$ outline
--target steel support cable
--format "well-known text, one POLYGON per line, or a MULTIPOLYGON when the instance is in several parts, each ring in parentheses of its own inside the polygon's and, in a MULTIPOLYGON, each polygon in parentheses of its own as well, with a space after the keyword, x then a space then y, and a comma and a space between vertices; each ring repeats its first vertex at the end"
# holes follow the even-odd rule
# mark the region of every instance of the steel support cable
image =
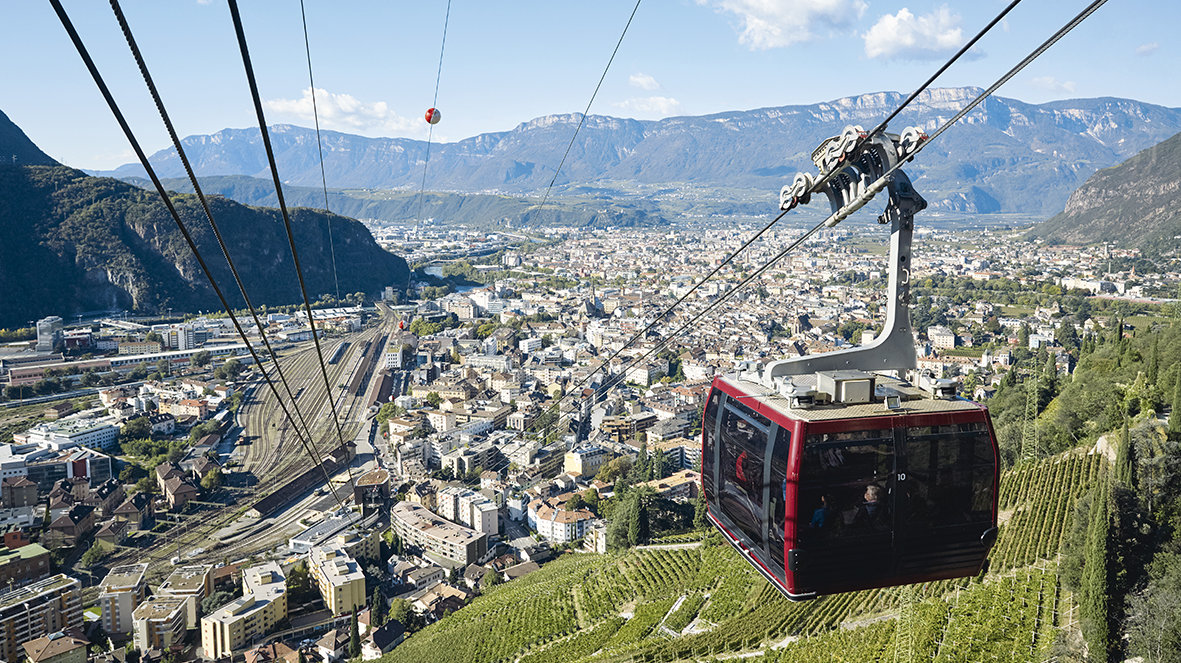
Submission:
MULTIPOLYGON (((963 108, 922 143, 909 156, 915 156, 934 140, 975 108, 998 89, 1108 1, 1094 0, 1087 7, 963 108)), ((651 349, 625 366, 620 375, 624 376, 634 366, 661 349, 719 305, 727 300, 809 238, 824 227, 835 224, 846 208, 853 206, 854 202, 834 213, 794 241, 734 287, 712 302, 703 310, 671 334, 664 337, 651 349)), ((880 190, 891 175, 910 160, 899 161, 868 188, 880 190)), ((568 393, 546 411, 560 405, 568 393)), ((597 391, 604 391, 603 386, 597 391)))
POLYGON ((553 177, 548 185, 539 208, 539 213, 545 206, 551 191, 583 125, 595 98, 604 80, 634 18, 642 0, 637 0, 602 74, 581 116, 574 132, 553 177))
MULTIPOLYGON (((913 91, 899 106, 862 139, 858 141, 856 149, 882 130, 903 110, 911 103, 954 63, 965 54, 1015 7, 1022 1, 1013 0, 920 86, 913 91)), ((685 299, 702 285, 714 277, 718 271, 749 246, 756 239, 778 222, 786 213, 786 211, 777 216, 740 247, 726 258, 721 264, 693 286, 687 293, 676 301, 640 332, 632 337, 608 359, 607 363, 614 359, 632 344, 636 340, 648 332, 655 324, 668 315, 685 299)), ((840 169, 834 169, 816 180, 810 192, 819 193, 823 187, 840 169)), ((531 421, 530 425, 552 408, 560 404, 571 392, 566 392, 555 405, 548 408, 531 421)), ((576 385, 575 390, 587 382, 599 370, 597 369, 576 385)))
MULTIPOLYGON (((209 205, 156 86, 120 5, 118 0, 108 0, 145 83, 198 199, 236 284, 268 353, 272 360, 279 379, 306 434, 305 450, 316 459, 321 457, 311 429, 291 389, 289 382, 280 365, 277 354, 271 345, 258 313, 249 296, 209 205)), ((266 372, 265 364, 259 364, 260 370, 266 372)))
MULTIPOLYGON (((422 217, 423 202, 429 162, 430 150, 433 138, 433 130, 434 124, 428 122, 428 137, 424 160, 422 181, 418 198, 418 210, 416 220, 416 225, 422 217)), ((444 56, 451 1, 448 0, 446 8, 444 27, 441 44, 434 94, 432 104, 432 109, 436 109, 441 77, 441 72, 444 56)))
MULTIPOLYGON (((243 341, 284 413, 299 437, 294 418, 283 401, 274 383, 267 374, 262 362, 212 274, 200 251, 151 165, 146 154, 131 129, 64 8, 59 0, 49 0, 54 10, 117 121, 177 226, 202 271, 243 341)), ((317 457, 315 463, 324 473, 330 485, 330 477, 317 457)))
MULTIPOLYGON (((326 180, 326 176, 317 106, 309 39, 304 4, 304 0, 300 0, 300 6, 304 40, 308 66, 309 84, 311 95, 319 161, 322 179, 322 185, 324 197, 324 208, 326 212, 330 212, 326 180)), ((337 299, 340 300, 340 290, 332 231, 332 223, 331 216, 327 216, 327 223, 328 233, 333 269, 333 273, 337 299)))
POLYGON ((348 446, 343 436, 343 432, 331 394, 332 390, 313 316, 291 224, 290 217, 286 204, 266 123, 260 95, 251 61, 242 23, 236 0, 227 0, 230 10, 256 115, 259 123, 261 135, 273 181, 304 305, 328 399, 340 447, 345 459, 350 485, 356 485, 352 470, 348 446))

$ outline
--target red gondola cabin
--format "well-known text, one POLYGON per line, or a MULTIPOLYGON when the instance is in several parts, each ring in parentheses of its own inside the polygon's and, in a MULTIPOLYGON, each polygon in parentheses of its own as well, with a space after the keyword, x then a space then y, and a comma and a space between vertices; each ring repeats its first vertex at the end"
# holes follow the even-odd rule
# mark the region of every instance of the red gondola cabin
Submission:
POLYGON ((760 384, 733 377, 715 377, 703 417, 702 480, 710 519, 733 545, 780 590, 793 600, 828 594, 974 575, 986 567, 986 556, 996 537, 998 453, 986 407, 960 398, 936 398, 900 380, 870 373, 838 371, 815 374, 820 396, 813 400, 790 399, 760 384))

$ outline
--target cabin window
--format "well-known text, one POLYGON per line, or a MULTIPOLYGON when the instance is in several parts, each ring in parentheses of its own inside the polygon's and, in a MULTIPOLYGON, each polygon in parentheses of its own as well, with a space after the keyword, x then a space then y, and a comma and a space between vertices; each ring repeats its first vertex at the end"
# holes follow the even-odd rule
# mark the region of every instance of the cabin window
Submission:
POLYGON ((981 422, 907 428, 906 465, 907 480, 899 497, 903 517, 912 526, 928 525, 933 528, 964 524, 990 522, 992 517, 994 469, 994 458, 987 424, 981 422))
POLYGON ((723 512, 747 537, 749 546, 761 552, 765 529, 764 488, 767 484, 764 470, 771 422, 741 403, 731 401, 723 407, 721 431, 721 475, 723 480, 719 500, 723 512))
POLYGON ((715 459, 716 425, 718 410, 722 392, 718 389, 713 389, 705 410, 703 421, 703 437, 710 442, 703 444, 702 467, 703 485, 707 493, 707 498, 715 494, 715 459))
POLYGON ((774 434, 774 446, 771 456, 771 502, 769 511, 771 515, 768 529, 769 549, 774 568, 781 572, 784 567, 784 557, 786 514, 787 471, 791 435, 789 430, 779 427, 774 434))
POLYGON ((842 540, 862 539, 866 536, 890 531, 892 527, 890 496, 894 480, 894 437, 892 429, 873 429, 868 430, 810 435, 804 447, 800 475, 798 530, 801 544, 818 546, 842 540))

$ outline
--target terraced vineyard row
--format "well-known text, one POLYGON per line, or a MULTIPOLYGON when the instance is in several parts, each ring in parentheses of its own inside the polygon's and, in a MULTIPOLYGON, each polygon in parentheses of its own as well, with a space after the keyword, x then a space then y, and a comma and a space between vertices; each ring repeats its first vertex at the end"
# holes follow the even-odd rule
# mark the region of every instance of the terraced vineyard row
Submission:
POLYGON ((990 556, 993 569, 1000 570, 1025 566, 1039 559, 1053 557, 1059 549, 1076 500, 1088 490, 1097 476, 1102 459, 1099 455, 1069 454, 1023 467, 1003 477, 1000 494, 1002 511, 1013 511, 1010 520, 1002 525, 996 546, 990 556))
POLYGON ((768 661, 890 661, 908 659, 926 661, 1038 661, 1057 633, 1061 600, 1054 565, 1041 569, 1057 552, 1071 509, 1100 471, 1102 458, 1071 453, 1019 467, 1002 479, 1000 500, 1013 516, 1001 529, 991 572, 984 581, 962 579, 830 596, 803 603, 789 603, 736 553, 713 537, 693 549, 646 549, 611 555, 566 555, 526 577, 494 589, 456 613, 410 637, 383 660, 392 663, 431 660, 444 651, 449 659, 473 662, 569 663, 702 660, 739 653, 761 654, 768 661), (695 632, 674 637, 695 619, 695 632))

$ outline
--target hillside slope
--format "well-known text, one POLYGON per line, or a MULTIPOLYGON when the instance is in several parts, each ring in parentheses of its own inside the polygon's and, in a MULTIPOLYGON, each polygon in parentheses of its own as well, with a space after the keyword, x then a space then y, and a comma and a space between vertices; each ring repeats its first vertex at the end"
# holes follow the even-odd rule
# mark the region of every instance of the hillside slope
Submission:
MULTIPOLYGON (((158 195, 114 179, 93 177, 63 166, 0 166, 0 283, 4 304, 0 309, 0 327, 22 325, 46 315, 125 309, 142 311, 220 309, 219 303, 158 195)), ((294 209, 291 219, 310 296, 336 291, 327 223, 331 225, 341 292, 375 292, 385 286, 406 283, 406 261, 377 247, 369 231, 356 220, 306 209, 294 209)), ((301 298, 279 211, 249 207, 215 196, 210 205, 255 304, 295 303, 301 298)), ((174 202, 232 305, 243 305, 195 195, 178 195, 174 202)))
POLYGON ((1141 152, 1117 166, 1097 172, 1070 196, 1062 212, 1033 229, 1028 236, 1043 238, 1051 243, 1086 244, 1110 242, 1123 247, 1133 247, 1152 252, 1176 251, 1181 244, 1181 133, 1141 152))
POLYGON ((1058 586, 1055 562, 1074 504, 1098 476, 1102 459, 1076 451, 1018 466, 1002 479, 1000 501, 1005 521, 985 580, 943 581, 906 589, 894 588, 830 596, 803 603, 789 603, 731 549, 714 538, 697 547, 673 550, 637 549, 614 555, 568 554, 524 578, 492 589, 474 602, 411 637, 382 659, 386 663, 409 663, 436 659, 440 651, 465 662, 586 663, 601 661, 684 661, 754 655, 773 661, 884 661, 907 660, 973 661, 1003 650, 1014 661, 1041 661, 1065 622, 1072 598, 1058 586))
MULTIPOLYGON (((1181 130, 1181 111, 1125 99, 1101 98, 1030 104, 1013 99, 992 96, 907 169, 933 209, 1050 214, 1060 210, 1068 195, 1097 169, 1111 166, 1181 130)), ((849 124, 874 125, 903 100, 905 94, 881 91, 812 104, 643 121, 602 116, 588 116, 557 181, 557 186, 627 182, 685 187, 723 187, 775 191, 799 170, 815 170, 808 157, 817 144, 849 124)), ((434 191, 534 194, 546 188, 580 118, 577 113, 540 117, 506 131, 431 146, 426 186, 434 191)), ((329 187, 417 190, 422 182, 426 142, 399 138, 369 138, 327 130, 322 144, 329 187)), ((258 129, 232 129, 184 138, 185 148, 199 175, 242 175, 269 178, 258 129)), ((283 181, 300 186, 319 186, 321 177, 314 131, 292 125, 276 125, 271 132, 283 181)), ((893 131, 916 123, 931 131, 980 92, 979 88, 944 88, 926 91, 894 121, 893 131)), ((163 177, 183 176, 183 170, 170 148, 152 156, 163 177)), ((139 164, 129 164, 107 174, 122 177, 144 174, 139 164)))

